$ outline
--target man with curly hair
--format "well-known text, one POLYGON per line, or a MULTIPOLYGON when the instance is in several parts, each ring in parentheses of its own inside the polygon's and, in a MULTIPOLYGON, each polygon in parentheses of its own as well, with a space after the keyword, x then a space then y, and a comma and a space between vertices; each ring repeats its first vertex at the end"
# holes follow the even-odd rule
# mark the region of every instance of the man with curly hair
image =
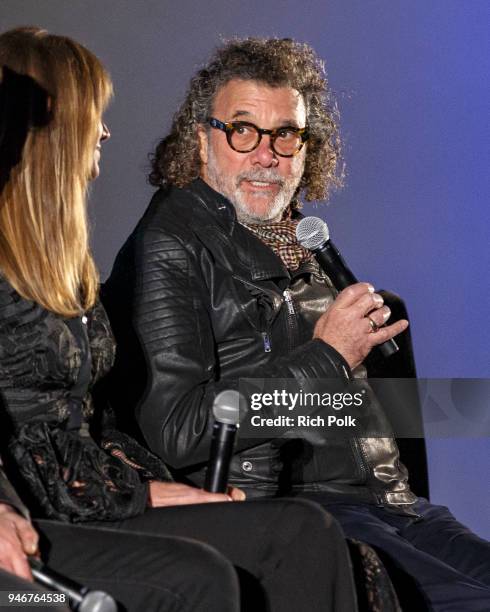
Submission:
MULTIPOLYGON (((174 117, 170 133, 157 145, 150 181, 159 188, 141 221, 120 252, 105 290, 105 301, 119 346, 113 390, 120 426, 134 432, 136 425, 151 449, 165 460, 180 478, 202 485, 212 432, 211 406, 219 390, 238 388, 240 378, 311 380, 363 378, 372 348, 395 336, 403 347, 409 346, 406 318, 387 324, 391 311, 370 283, 358 283, 337 294, 310 254, 296 243, 295 230, 299 215, 299 194, 307 200, 324 199, 342 180, 337 109, 330 96, 322 63, 310 46, 290 40, 248 38, 225 43, 191 81, 185 101, 174 117)), ((444 509, 436 507, 413 494, 393 436, 371 439, 329 439, 321 446, 304 440, 238 438, 229 482, 246 490, 248 498, 296 494, 318 501, 339 519, 347 535, 376 546, 405 586, 413 594, 411 575, 435 610, 484 610, 489 602, 488 544, 467 531, 444 509), (457 536, 458 547, 449 543, 457 536)), ((275 414, 263 408, 263 417, 275 414)))

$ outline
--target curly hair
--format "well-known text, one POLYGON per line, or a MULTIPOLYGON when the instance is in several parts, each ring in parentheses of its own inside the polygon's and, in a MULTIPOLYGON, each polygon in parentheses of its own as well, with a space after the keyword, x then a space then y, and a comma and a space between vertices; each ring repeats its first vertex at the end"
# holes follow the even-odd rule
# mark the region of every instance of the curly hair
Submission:
POLYGON ((341 142, 338 123, 339 113, 328 86, 323 63, 310 46, 290 39, 275 39, 248 38, 232 40, 219 47, 209 61, 192 79, 184 102, 174 116, 170 133, 160 141, 151 157, 152 170, 149 176, 150 183, 155 186, 184 186, 199 176, 201 163, 198 142, 198 125, 205 124, 212 113, 213 102, 219 89, 233 79, 258 81, 272 87, 290 87, 296 89, 303 97, 306 109, 309 138, 306 152, 305 167, 299 187, 307 201, 326 199, 332 187, 339 187, 342 183, 341 142))

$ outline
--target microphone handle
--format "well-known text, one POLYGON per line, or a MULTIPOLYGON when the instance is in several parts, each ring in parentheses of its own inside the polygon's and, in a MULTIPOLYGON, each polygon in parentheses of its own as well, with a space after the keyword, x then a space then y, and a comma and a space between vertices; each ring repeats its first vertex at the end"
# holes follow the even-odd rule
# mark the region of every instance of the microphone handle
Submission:
POLYGON ((71 609, 77 612, 117 612, 117 606, 113 598, 105 592, 99 591, 92 591, 85 587, 80 588, 77 583, 47 567, 38 559, 34 557, 29 557, 32 574, 36 581, 42 585, 64 594, 68 598, 71 609))
MULTIPOLYGON (((358 280, 349 268, 338 250, 332 242, 329 240, 313 252, 320 266, 329 277, 337 290, 341 291, 347 287, 358 282, 358 280)), ((393 338, 377 346, 383 357, 387 358, 396 353, 400 349, 393 338)))
POLYGON ((64 594, 69 598, 70 602, 76 605, 80 604, 83 598, 80 592, 79 586, 74 582, 49 569, 36 559, 30 558, 31 572, 36 581, 42 585, 60 592, 64 594))
POLYGON ((329 277, 337 290, 341 291, 349 286, 358 282, 358 280, 349 268, 338 250, 333 243, 329 240, 313 252, 320 266, 329 277))
POLYGON ((206 491, 214 493, 225 493, 227 489, 229 472, 237 426, 216 421, 213 427, 213 432, 211 444, 210 457, 206 474, 204 488, 206 491))

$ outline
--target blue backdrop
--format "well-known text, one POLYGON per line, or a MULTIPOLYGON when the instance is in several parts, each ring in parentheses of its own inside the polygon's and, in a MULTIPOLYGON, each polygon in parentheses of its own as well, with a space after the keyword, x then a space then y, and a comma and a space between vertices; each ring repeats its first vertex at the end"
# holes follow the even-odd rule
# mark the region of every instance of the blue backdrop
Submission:
MULTIPOLYGON (((330 203, 306 208, 307 213, 323 216, 328 222, 334 239, 360 278, 402 294, 410 309, 419 375, 426 377, 490 377, 490 328, 485 319, 490 309, 489 268, 489 163, 490 3, 486 0, 277 0, 140 1, 98 0, 1 0, 0 28, 32 24, 75 37, 97 53, 109 68, 115 82, 116 98, 106 117, 114 137, 103 149, 102 175, 93 188, 91 208, 95 254, 104 277, 109 272, 115 253, 147 205, 150 189, 145 183, 148 153, 168 127, 172 113, 183 96, 189 77, 222 37, 256 35, 290 37, 311 43, 324 59, 341 109, 347 171, 346 188, 332 196, 330 203)), ((428 439, 432 500, 450 506, 455 514, 480 534, 490 538, 489 439, 428 439)))

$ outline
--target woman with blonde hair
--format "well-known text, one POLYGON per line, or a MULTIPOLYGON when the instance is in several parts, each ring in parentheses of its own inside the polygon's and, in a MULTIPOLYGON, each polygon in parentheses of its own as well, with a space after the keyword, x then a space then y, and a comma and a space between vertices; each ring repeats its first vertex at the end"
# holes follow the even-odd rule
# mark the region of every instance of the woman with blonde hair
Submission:
POLYGON ((322 509, 306 502, 276 501, 241 504, 206 504, 244 499, 241 491, 231 490, 228 495, 209 493, 174 481, 163 462, 114 427, 99 384, 112 366, 115 348, 107 317, 97 298, 99 280, 88 241, 86 198, 88 182, 98 176, 101 146, 110 135, 101 118, 112 93, 111 80, 96 56, 74 41, 36 28, 20 28, 0 35, 0 400, 1 437, 0 496, 0 569, 11 574, 0 574, 0 582, 10 587, 13 574, 24 579, 31 578, 26 555, 37 553, 39 532, 42 556, 52 567, 89 586, 107 590, 128 610, 238 610, 240 596, 243 609, 298 610, 355 610, 348 557, 340 531, 322 509), (250 587, 239 595, 237 577, 232 564, 242 569, 250 587))

